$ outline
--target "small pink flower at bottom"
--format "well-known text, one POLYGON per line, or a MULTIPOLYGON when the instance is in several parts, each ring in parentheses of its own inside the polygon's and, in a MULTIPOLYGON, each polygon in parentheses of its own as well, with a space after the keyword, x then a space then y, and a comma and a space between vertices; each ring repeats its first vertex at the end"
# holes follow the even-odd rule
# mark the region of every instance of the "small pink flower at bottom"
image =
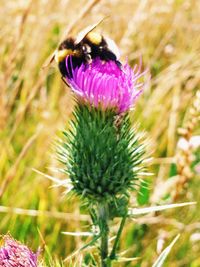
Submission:
POLYGON ((37 259, 38 253, 34 253, 26 246, 15 240, 11 237, 11 236, 7 235, 3 237, 4 243, 4 244, 0 249, 0 267, 37 267, 37 259))
POLYGON ((137 66, 133 69, 127 64, 119 66, 115 61, 110 61, 104 62, 98 58, 94 59, 91 64, 82 63, 80 66, 73 67, 73 58, 69 56, 66 59, 66 69, 68 74, 66 78, 67 82, 75 93, 78 99, 95 107, 99 107, 104 110, 108 109, 112 109, 119 113, 126 112, 133 106, 135 101, 141 93, 145 83, 139 82, 139 78, 146 72, 140 73, 140 68, 136 71, 137 66))

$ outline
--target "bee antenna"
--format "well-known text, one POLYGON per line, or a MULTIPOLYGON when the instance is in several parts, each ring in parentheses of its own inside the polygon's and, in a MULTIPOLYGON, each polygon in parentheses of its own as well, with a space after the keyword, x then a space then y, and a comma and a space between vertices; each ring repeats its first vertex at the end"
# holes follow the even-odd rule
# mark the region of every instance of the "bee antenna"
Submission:
POLYGON ((89 33, 91 32, 96 28, 103 22, 111 16, 106 16, 104 17, 98 22, 92 26, 92 27, 87 33, 84 37, 89 33))
POLYGON ((47 63, 44 63, 44 66, 43 64, 42 69, 44 69, 48 67, 50 66, 48 65, 52 65, 50 64, 54 61, 55 57, 55 53, 52 54, 54 55, 51 55, 50 59, 47 59, 47 63))

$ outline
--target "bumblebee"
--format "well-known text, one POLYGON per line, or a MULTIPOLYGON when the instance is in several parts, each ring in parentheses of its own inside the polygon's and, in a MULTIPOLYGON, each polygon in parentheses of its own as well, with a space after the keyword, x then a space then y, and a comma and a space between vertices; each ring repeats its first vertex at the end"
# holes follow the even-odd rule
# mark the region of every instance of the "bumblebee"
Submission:
POLYGON ((67 77, 70 78, 72 74, 71 70, 71 66, 68 66, 68 72, 66 66, 66 60, 65 60, 67 56, 72 56, 71 59, 70 64, 72 64, 73 68, 80 66, 83 63, 91 63, 93 59, 98 57, 103 61, 115 61, 118 66, 122 66, 119 60, 119 51, 114 41, 109 38, 103 36, 103 35, 96 32, 94 30, 99 24, 100 22, 96 24, 88 27, 78 34, 77 38, 69 37, 66 39, 59 45, 58 49, 55 53, 54 57, 56 62, 58 63, 59 69, 63 77, 67 77))

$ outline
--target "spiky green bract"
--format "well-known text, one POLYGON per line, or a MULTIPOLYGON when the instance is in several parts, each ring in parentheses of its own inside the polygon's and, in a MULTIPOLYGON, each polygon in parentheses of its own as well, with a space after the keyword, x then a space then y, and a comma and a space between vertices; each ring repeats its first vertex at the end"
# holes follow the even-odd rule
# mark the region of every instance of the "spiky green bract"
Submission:
POLYGON ((124 115, 120 118, 120 123, 116 121, 119 120, 115 112, 111 110, 103 111, 99 108, 78 104, 75 109, 74 113, 74 117, 71 124, 71 129, 64 132, 64 136, 59 153, 60 159, 65 164, 65 171, 69 176, 72 182, 73 190, 79 195, 86 197, 88 200, 96 202, 105 200, 106 202, 115 203, 117 207, 122 198, 129 195, 129 191, 135 189, 135 183, 138 178, 136 167, 141 163, 142 149, 138 143, 133 130, 132 131, 128 113, 124 115), (110 202, 109 200, 115 200, 110 202))

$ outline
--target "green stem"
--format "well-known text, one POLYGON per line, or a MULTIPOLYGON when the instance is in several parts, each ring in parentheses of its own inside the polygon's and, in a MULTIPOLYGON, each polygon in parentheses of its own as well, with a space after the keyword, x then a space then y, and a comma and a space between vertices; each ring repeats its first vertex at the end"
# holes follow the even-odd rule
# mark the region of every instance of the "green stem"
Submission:
POLYGON ((111 259, 109 260, 114 260, 116 256, 116 252, 120 238, 120 237, 122 233, 122 231, 124 227, 127 216, 127 212, 122 219, 120 225, 115 241, 111 252, 109 258, 111 259))
POLYGON ((108 258, 108 236, 109 232, 108 219, 108 208, 106 203, 103 203, 99 205, 99 224, 101 236, 101 244, 100 248, 101 260, 101 267, 111 267, 110 262, 108 258))

